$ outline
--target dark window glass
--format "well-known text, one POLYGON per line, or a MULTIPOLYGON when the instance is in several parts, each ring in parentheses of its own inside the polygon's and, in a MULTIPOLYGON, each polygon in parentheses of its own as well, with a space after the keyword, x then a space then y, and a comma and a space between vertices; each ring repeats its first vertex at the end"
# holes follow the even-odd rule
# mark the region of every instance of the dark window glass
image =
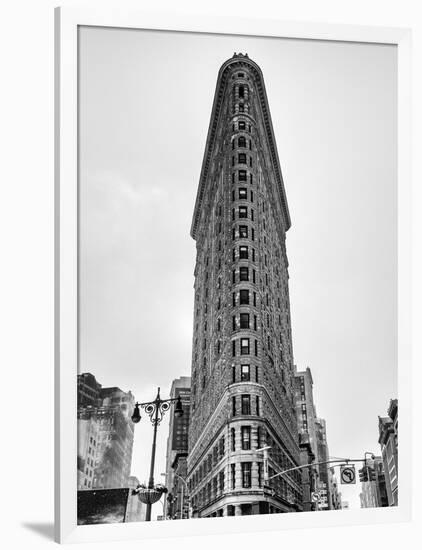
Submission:
POLYGON ((238 146, 241 147, 246 147, 246 138, 244 136, 240 136, 238 139, 238 146))
POLYGON ((242 426, 241 429, 241 444, 242 450, 250 450, 251 448, 251 427, 249 426, 242 426))
POLYGON ((254 344, 255 350, 255 356, 258 356, 258 342, 256 339, 254 344))
POLYGON ((236 342, 234 339, 232 342, 232 356, 235 356, 236 354, 236 342))
POLYGON ((253 182, 253 176, 254 175, 250 174, 250 183, 252 186, 253 182))
POLYGON ((251 236, 253 242, 255 239, 255 232, 254 228, 252 228, 251 232, 252 230, 251 236))
MULTIPOLYGON (((231 486, 233 490, 235 487, 235 470, 236 466, 235 464, 231 464, 231 486)), ((234 515, 234 505, 233 507, 233 514, 229 514, 231 515, 234 515)))
POLYGON ((232 416, 236 416, 236 398, 234 395, 232 398, 232 416))
POLYGON ((241 338, 241 355, 248 355, 250 352, 250 345, 249 338, 241 338))
POLYGON ((245 91, 244 86, 239 86, 239 96, 240 98, 244 98, 244 93, 245 91))
POLYGON ((246 154, 244 153, 239 153, 238 158, 238 163, 241 164, 246 164, 247 160, 246 154))
POLYGON ((245 488, 250 488, 251 486, 251 462, 243 462, 241 463, 242 471, 242 487, 245 488))
POLYGON ((239 218, 247 218, 248 214, 248 208, 244 206, 240 206, 239 209, 239 218))
POLYGON ((250 395, 242 395, 241 398, 241 414, 244 415, 249 415, 251 414, 250 401, 250 395))
POLYGON ((260 403, 259 396, 256 396, 256 415, 259 416, 260 416, 260 403))
POLYGON ((235 383, 236 381, 236 370, 234 365, 232 368, 232 383, 235 383))
POLYGON ((240 316, 240 328, 243 329, 249 329, 250 327, 250 321, 249 314, 247 313, 241 313, 240 316))
POLYGON ((234 315, 232 318, 232 330, 235 331, 236 329, 236 318, 234 315))
POLYGON ((247 199, 247 189, 245 188, 239 188, 239 199, 247 199))
POLYGON ((239 130, 244 130, 246 129, 246 125, 245 121, 239 121, 238 126, 239 130))
POLYGON ((256 383, 260 382, 259 381, 259 368, 257 365, 255 368, 255 373, 256 383))
POLYGON ((244 290, 240 290, 240 305, 248 305, 249 303, 249 290, 242 289, 244 290))
POLYGON ((248 238, 248 226, 241 226, 243 225, 239 226, 239 237, 242 238, 248 238))
POLYGON ((234 451, 235 451, 236 447, 235 438, 235 428, 231 428, 231 450, 234 451))
POLYGON ((250 379, 250 366, 248 365, 241 365, 241 381, 249 381, 250 379))
POLYGON ((247 181, 247 174, 246 170, 239 170, 238 173, 238 177, 239 181, 247 181))
POLYGON ((249 268, 247 267, 242 266, 239 270, 239 277, 240 281, 248 281, 249 279, 249 268))
POLYGON ((248 259, 248 247, 246 246, 240 246, 239 249, 239 258, 242 259, 248 259))

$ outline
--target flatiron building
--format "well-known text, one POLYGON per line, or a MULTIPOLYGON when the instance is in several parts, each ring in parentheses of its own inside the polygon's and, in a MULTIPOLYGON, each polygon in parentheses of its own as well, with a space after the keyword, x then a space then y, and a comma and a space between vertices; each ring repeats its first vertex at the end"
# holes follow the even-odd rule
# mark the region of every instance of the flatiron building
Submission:
POLYGON ((202 517, 300 511, 302 507, 301 475, 296 471, 270 480, 272 475, 299 465, 298 431, 297 426, 286 245, 286 233, 291 223, 262 71, 247 55, 235 54, 219 71, 191 229, 197 252, 195 270, 191 403, 189 433, 188 480, 192 515, 202 517), (266 461, 266 452, 259 449, 270 447, 266 461))

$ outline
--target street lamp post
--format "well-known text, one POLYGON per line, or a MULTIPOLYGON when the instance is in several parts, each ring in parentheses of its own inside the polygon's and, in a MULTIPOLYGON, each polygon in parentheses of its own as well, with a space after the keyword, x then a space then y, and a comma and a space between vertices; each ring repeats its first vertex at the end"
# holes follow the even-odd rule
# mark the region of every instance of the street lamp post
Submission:
POLYGON ((146 514, 146 521, 151 521, 151 514, 152 504, 158 501, 161 497, 163 491, 158 490, 154 486, 154 472, 156 448, 157 429, 163 418, 165 413, 170 409, 171 403, 176 402, 174 414, 178 417, 183 415, 183 409, 180 396, 176 398, 172 398, 163 400, 160 396, 160 388, 158 388, 157 396, 154 401, 142 403, 136 402, 134 410, 131 419, 134 423, 138 423, 141 419, 140 410, 141 406, 149 416, 150 420, 153 425, 153 438, 151 454, 150 470, 147 490, 138 493, 139 499, 147 505, 146 514))

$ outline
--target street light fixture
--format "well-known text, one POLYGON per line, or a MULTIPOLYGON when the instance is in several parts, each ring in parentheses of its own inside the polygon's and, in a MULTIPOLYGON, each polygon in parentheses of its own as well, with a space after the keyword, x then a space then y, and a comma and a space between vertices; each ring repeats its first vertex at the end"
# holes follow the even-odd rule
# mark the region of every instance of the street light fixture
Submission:
POLYGON ((153 438, 151 454, 150 472, 148 486, 138 492, 139 499, 147 505, 146 514, 146 521, 151 521, 151 514, 152 504, 158 501, 161 497, 162 493, 168 490, 164 487, 160 486, 154 487, 154 471, 156 448, 156 443, 157 429, 163 418, 165 413, 169 410, 172 403, 177 402, 174 413, 176 417, 181 417, 184 413, 180 395, 176 398, 165 399, 161 399, 160 394, 160 388, 158 388, 157 396, 154 401, 142 403, 136 402, 134 408, 131 418, 135 425, 141 421, 140 406, 149 415, 153 428, 153 438))

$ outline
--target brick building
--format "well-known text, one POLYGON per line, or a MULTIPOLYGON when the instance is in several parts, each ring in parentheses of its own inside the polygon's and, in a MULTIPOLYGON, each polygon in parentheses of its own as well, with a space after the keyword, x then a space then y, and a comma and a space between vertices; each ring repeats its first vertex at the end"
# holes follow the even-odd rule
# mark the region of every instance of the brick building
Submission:
POLYGON ((389 506, 398 506, 398 399, 391 399, 387 413, 388 417, 379 417, 379 443, 381 447, 384 469, 386 486, 389 506))
POLYGON ((294 375, 286 246, 286 233, 291 224, 262 71, 247 55, 235 54, 219 71, 193 219, 191 233, 196 242, 194 321, 192 370, 191 417, 189 431, 188 479, 193 514, 201 517, 296 511, 302 509, 301 475, 297 472, 264 484, 263 446, 270 446, 268 468, 269 475, 300 464, 294 389, 294 375))

